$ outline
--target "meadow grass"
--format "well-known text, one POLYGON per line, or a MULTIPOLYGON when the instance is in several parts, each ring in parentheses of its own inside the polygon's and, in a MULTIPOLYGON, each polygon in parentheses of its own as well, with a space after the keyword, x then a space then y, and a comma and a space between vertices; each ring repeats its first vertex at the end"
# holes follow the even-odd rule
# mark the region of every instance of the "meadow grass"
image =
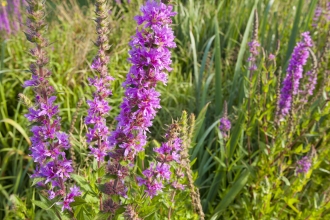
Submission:
MULTIPOLYGON (((312 20, 317 1, 229 0, 183 0, 175 2, 175 10, 179 13, 174 19, 174 25, 177 47, 173 52, 173 68, 167 86, 159 85, 162 96, 162 108, 155 119, 150 136, 150 142, 160 139, 166 124, 179 117, 184 109, 197 117, 190 155, 196 184, 200 190, 202 205, 207 219, 329 219, 329 183, 329 160, 330 110, 328 102, 330 88, 328 71, 329 65, 326 44, 329 40, 329 22, 324 21, 316 28, 312 27, 312 20), (279 86, 284 76, 293 49, 301 33, 309 30, 315 43, 314 50, 318 59, 325 50, 326 59, 318 61, 318 83, 314 95, 305 106, 296 105, 296 110, 289 120, 279 123, 275 117, 279 86), (259 16, 258 36, 262 49, 258 58, 258 69, 251 77, 247 60, 249 55, 248 46, 254 25, 255 10, 259 16), (228 114, 233 126, 227 139, 218 129, 219 121, 224 112, 224 101, 228 102, 228 114), (305 175, 296 175, 295 169, 297 161, 304 155, 311 155, 313 168, 305 175), (276 61, 270 61, 266 58, 271 53, 276 55, 276 61)), ((32 97, 31 91, 20 86, 31 76, 27 71, 30 58, 26 55, 29 47, 25 40, 24 33, 1 40, 0 69, 0 219, 18 219, 33 215, 33 219, 54 219, 55 217, 39 208, 41 204, 30 200, 42 200, 31 185, 32 181, 29 177, 33 169, 33 163, 29 155, 29 124, 24 115, 28 110, 18 98, 19 93, 32 97), (13 204, 20 209, 21 217, 14 211, 13 204)), ((48 5, 51 16, 48 35, 52 43, 49 48, 50 66, 53 72, 52 84, 58 93, 58 102, 61 107, 60 114, 63 120, 63 128, 68 130, 76 113, 77 117, 71 137, 77 167, 84 167, 92 160, 87 155, 87 146, 84 134, 86 127, 83 122, 87 106, 85 100, 90 99, 91 90, 86 81, 91 74, 90 61, 95 51, 92 41, 95 37, 93 19, 93 7, 88 3, 81 7, 73 0, 66 3, 56 1, 56 7, 48 5), (75 108, 82 98, 83 103, 80 109, 75 108)), ((117 5, 111 0, 110 42, 111 46, 109 72, 116 79, 112 84, 113 95, 110 102, 113 109, 109 117, 110 128, 114 128, 123 93, 121 85, 129 68, 128 59, 128 43, 135 30, 133 17, 142 1, 134 1, 130 4, 117 5)))

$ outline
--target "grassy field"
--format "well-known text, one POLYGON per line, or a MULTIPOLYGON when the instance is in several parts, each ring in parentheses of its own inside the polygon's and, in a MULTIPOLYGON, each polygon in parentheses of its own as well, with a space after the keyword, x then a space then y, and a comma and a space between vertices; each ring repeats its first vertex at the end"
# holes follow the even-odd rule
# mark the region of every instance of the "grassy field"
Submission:
MULTIPOLYGON (((196 122, 190 150, 190 158, 196 185, 199 189, 202 206, 207 219, 330 219, 330 161, 330 115, 329 94, 330 90, 329 69, 329 22, 327 15, 326 1, 308 0, 281 1, 265 0, 176 0, 174 8, 179 13, 174 17, 173 24, 177 46, 173 51, 173 70, 170 74, 167 85, 158 85, 157 89, 161 92, 161 109, 158 113, 150 133, 147 149, 154 147, 155 141, 161 140, 165 126, 181 116, 183 110, 196 115, 196 122), (314 43, 312 50, 316 58, 309 58, 299 90, 306 90, 309 83, 305 73, 315 67, 317 74, 316 88, 306 104, 301 101, 303 95, 298 95, 293 101, 293 109, 285 120, 279 122, 276 115, 279 93, 292 52, 302 33, 309 31, 314 43), (247 60, 250 55, 248 42, 252 41, 254 32, 261 45, 256 59, 257 71, 249 71, 250 64, 247 60), (219 121, 226 111, 233 127, 226 135, 219 131, 219 121), (306 155, 311 162, 311 169, 305 174, 297 173, 298 161, 306 155), (313 21, 314 11, 318 5, 324 8, 323 14, 317 21, 313 21), (273 60, 269 60, 269 53, 277 57, 273 60), (254 19, 256 11, 259 19, 254 19)), ((0 53, 0 219, 52 219, 51 215, 36 201, 42 200, 30 179, 34 165, 29 154, 30 137, 29 124, 25 116, 27 109, 18 95, 22 93, 32 100, 33 92, 22 87, 23 82, 32 76, 27 70, 31 60, 28 54, 29 46, 22 31, 7 38, 0 37, 1 48, 0 53)), ((53 72, 51 83, 56 89, 64 131, 73 126, 71 138, 77 168, 82 169, 88 166, 85 120, 87 106, 86 100, 91 98, 92 91, 86 80, 93 74, 90 68, 91 61, 96 51, 93 42, 96 38, 92 3, 83 0, 80 5, 72 0, 47 3, 48 20, 49 24, 47 36, 52 44, 47 48, 50 55, 50 67, 53 72), (82 99, 82 106, 77 108, 78 101, 82 99), (73 123, 76 114, 78 119, 73 123)), ((109 127, 114 128, 124 90, 121 86, 130 67, 127 61, 130 37, 134 34, 136 26, 133 17, 139 13, 138 8, 143 0, 134 0, 129 4, 123 0, 123 5, 111 0, 110 32, 109 37, 111 46, 109 72, 116 79, 112 84, 113 95, 109 101, 113 109, 108 117, 109 127)), ((189 219, 182 216, 174 219, 189 219)), ((157 219, 153 216, 145 219, 157 219)))

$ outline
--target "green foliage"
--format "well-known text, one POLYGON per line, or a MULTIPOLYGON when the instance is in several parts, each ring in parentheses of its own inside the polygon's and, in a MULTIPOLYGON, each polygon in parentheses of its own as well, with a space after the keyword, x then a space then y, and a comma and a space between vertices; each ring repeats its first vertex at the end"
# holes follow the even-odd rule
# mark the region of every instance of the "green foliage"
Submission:
MULTIPOLYGON (((316 0, 307 1, 237 0, 177 0, 174 7, 178 14, 174 19, 174 28, 178 46, 173 53, 173 70, 167 86, 159 85, 162 96, 162 108, 154 122, 146 154, 139 155, 137 174, 147 162, 152 148, 162 139, 164 124, 170 124, 173 118, 179 118, 183 109, 198 115, 192 134, 191 165, 195 172, 196 184, 200 190, 202 205, 207 219, 330 219, 330 213, 329 162, 330 115, 329 96, 330 90, 328 52, 324 61, 319 60, 318 83, 314 94, 305 106, 295 100, 295 110, 290 118, 279 122, 275 116, 277 106, 278 86, 285 73, 287 64, 296 42, 303 31, 310 31, 315 43, 314 52, 324 52, 328 35, 329 23, 324 22, 316 28, 311 26, 316 0), (258 56, 258 69, 251 78, 247 60, 248 55, 247 44, 251 39, 253 24, 254 8, 259 12, 259 40, 263 49, 258 56), (224 101, 228 102, 228 116, 232 123, 232 129, 226 138, 218 129, 219 119, 224 113, 224 101), (297 161, 306 155, 312 158, 312 167, 307 174, 296 174, 297 161), (269 53, 276 54, 276 61, 267 60, 269 53)), ((51 18, 48 36, 52 44, 49 49, 50 55, 50 65, 53 72, 52 84, 58 92, 58 96, 64 128, 68 130, 76 111, 78 116, 71 137, 71 143, 74 149, 77 174, 72 178, 85 192, 72 205, 75 219, 107 219, 110 214, 97 212, 100 203, 97 199, 103 184, 92 184, 105 172, 104 167, 98 170, 95 162, 88 155, 87 145, 84 135, 86 128, 83 122, 86 110, 85 102, 80 109, 76 108, 78 101, 90 98, 91 90, 87 84, 90 61, 95 52, 92 45, 95 38, 92 7, 88 2, 81 8, 73 1, 59 1, 49 12, 51 18)), ((29 125, 24 115, 28 110, 18 98, 19 92, 31 98, 31 91, 22 89, 21 84, 30 76, 27 71, 30 60, 24 34, 20 33, 7 40, 1 40, 0 61, 0 219, 56 219, 59 215, 63 219, 72 219, 72 214, 57 209, 54 201, 49 201, 33 187, 37 183, 29 178, 34 163, 29 156, 29 125)), ((115 79, 112 85, 113 95, 111 99, 112 113, 109 117, 109 127, 113 128, 123 92, 121 85, 129 68, 127 61, 128 42, 135 29, 133 18, 141 1, 132 1, 132 4, 112 5, 110 42, 112 46, 110 51, 111 63, 108 68, 115 79)), ((167 219, 168 210, 172 209, 174 219, 198 219, 197 213, 193 213, 189 189, 176 194, 171 198, 172 193, 159 195, 152 202, 143 198, 143 188, 135 192, 140 215, 146 219, 167 219)), ((115 214, 121 219, 123 209, 115 214)), ((112 176, 106 176, 103 181, 110 180, 112 176)), ((138 188, 132 180, 133 188, 138 188)), ((309 62, 306 71, 312 66, 309 62)))

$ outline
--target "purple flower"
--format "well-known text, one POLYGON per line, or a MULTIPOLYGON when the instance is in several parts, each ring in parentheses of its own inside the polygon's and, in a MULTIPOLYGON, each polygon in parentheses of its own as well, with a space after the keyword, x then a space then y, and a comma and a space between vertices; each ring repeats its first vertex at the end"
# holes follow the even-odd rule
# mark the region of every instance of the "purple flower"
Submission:
POLYGON ((123 159, 134 159, 137 152, 142 151, 147 139, 146 135, 159 108, 161 108, 159 99, 160 93, 155 90, 157 82, 161 82, 165 84, 167 81, 166 71, 171 71, 171 55, 169 48, 175 47, 173 31, 169 26, 172 22, 171 17, 177 13, 172 12, 173 7, 153 0, 148 0, 145 5, 140 8, 143 15, 134 17, 138 25, 143 25, 141 30, 137 29, 136 34, 132 39, 130 43, 131 49, 129 52, 130 56, 129 61, 133 64, 123 85, 126 90, 124 99, 120 107, 121 109, 120 113, 116 119, 118 122, 116 130, 110 136, 109 141, 111 145, 124 149, 123 159))
POLYGON ((289 112, 293 98, 292 95, 297 95, 300 81, 302 77, 303 72, 303 68, 307 61, 309 54, 308 48, 311 48, 313 44, 311 37, 309 36, 309 32, 303 32, 302 35, 302 41, 297 43, 296 47, 295 47, 287 69, 287 74, 282 84, 283 85, 281 91, 278 104, 279 108, 279 112, 278 113, 282 118, 286 116, 289 112))
POLYGON ((253 71, 257 70, 256 61, 256 56, 259 54, 258 49, 260 47, 260 43, 256 40, 252 40, 252 41, 248 43, 250 52, 250 57, 248 58, 248 62, 250 62, 250 65, 249 70, 253 72, 253 71))
POLYGON ((307 173, 309 170, 311 166, 311 160, 306 156, 304 157, 296 163, 298 164, 297 173, 307 173))
POLYGON ((0 19, 1 18, 0 20, 2 24, 3 24, 1 29, 3 29, 8 33, 6 34, 11 34, 11 30, 9 18, 8 13, 9 8, 7 4, 7 2, 3 1, 2 2, 0 14, 1 15, 0 19))
MULTIPOLYGON (((41 13, 44 3, 40 4, 36 9, 34 0, 27 1, 28 5, 27 13, 29 18, 27 24, 28 29, 27 39, 32 42, 35 46, 31 53, 35 61, 29 66, 32 73, 32 79, 27 81, 22 85, 25 87, 32 87, 35 94, 35 100, 34 107, 29 109, 29 113, 25 115, 29 121, 35 123, 31 128, 32 135, 31 140, 32 144, 30 148, 33 161, 36 162, 36 169, 30 178, 36 178, 40 177, 44 179, 38 183, 38 186, 48 189, 49 198, 61 197, 57 199, 64 199, 62 209, 66 209, 70 202, 66 199, 69 195, 66 194, 66 182, 73 171, 71 161, 66 159, 65 150, 69 149, 70 145, 68 135, 61 131, 59 112, 58 107, 55 103, 56 98, 54 89, 49 83, 48 78, 51 77, 51 73, 46 67, 48 60, 47 54, 44 48, 48 44, 46 40, 42 35, 45 26, 43 20, 44 16, 37 16, 36 10, 38 10, 38 15, 41 13)), ((14 0, 14 6, 18 4, 18 0, 14 0)))
MULTIPOLYGON (((157 154, 158 152, 157 161, 159 162, 155 163, 151 162, 149 168, 143 171, 144 178, 138 177, 137 179, 139 186, 144 185, 146 188, 145 192, 149 195, 150 199, 151 198, 161 192, 164 183, 170 183, 171 174, 172 174, 171 170, 171 165, 174 161, 174 163, 180 163, 181 161, 180 151, 183 149, 181 145, 182 141, 179 137, 179 128, 178 124, 174 123, 174 124, 170 125, 166 134, 165 133, 166 142, 162 143, 161 147, 153 149, 157 154), (153 183, 157 182, 157 184, 153 183)), ((176 180, 173 184, 179 188, 181 188, 180 184, 176 180)))
POLYGON ((268 57, 268 59, 271 61, 276 59, 274 58, 276 58, 274 54, 270 53, 268 57))
POLYGON ((161 27, 164 25, 171 24, 172 22, 171 17, 176 15, 176 12, 172 12, 173 6, 170 5, 166 6, 166 5, 162 3, 158 3, 157 1, 153 0, 148 0, 145 5, 141 7, 140 11, 144 14, 141 16, 136 16, 135 19, 136 20, 138 25, 145 23, 145 28, 150 27, 157 26, 161 27))
POLYGON ((315 10, 313 20, 313 22, 312 26, 315 27, 319 24, 316 22, 318 22, 321 15, 322 15, 322 11, 323 11, 322 7, 318 5, 315 10))
POLYGON ((7 35, 14 34, 15 32, 19 30, 20 24, 22 20, 20 11, 23 4, 22 4, 21 0, 13 0, 9 1, 4 0, 0 1, 0 31, 5 31, 7 35))
POLYGON ((70 191, 66 196, 63 201, 64 202, 58 202, 57 204, 62 206, 62 212, 67 209, 68 210, 72 211, 71 206, 70 208, 70 203, 74 202, 74 197, 80 196, 81 194, 79 187, 75 186, 74 186, 70 188, 70 191))
POLYGON ((185 185, 181 184, 176 181, 172 183, 173 188, 178 189, 184 190, 185 189, 185 185))
POLYGON ((224 117, 220 119, 220 123, 219 127, 220 131, 225 132, 229 131, 231 128, 231 124, 230 120, 225 117, 224 117))
POLYGON ((89 85, 94 87, 93 99, 86 101, 89 107, 87 116, 85 119, 85 123, 89 125, 87 135, 86 133, 87 141, 90 145, 90 153, 95 157, 98 162, 103 162, 106 155, 111 148, 107 139, 110 133, 106 123, 106 118, 112 108, 109 105, 108 99, 112 92, 110 88, 110 83, 115 79, 109 75, 108 70, 109 57, 106 55, 106 51, 109 47, 107 34, 108 32, 108 28, 104 27, 104 23, 107 22, 106 3, 101 1, 95 1, 97 19, 96 20, 96 29, 98 36, 96 44, 99 50, 92 63, 91 68, 99 74, 94 78, 89 78, 89 85))

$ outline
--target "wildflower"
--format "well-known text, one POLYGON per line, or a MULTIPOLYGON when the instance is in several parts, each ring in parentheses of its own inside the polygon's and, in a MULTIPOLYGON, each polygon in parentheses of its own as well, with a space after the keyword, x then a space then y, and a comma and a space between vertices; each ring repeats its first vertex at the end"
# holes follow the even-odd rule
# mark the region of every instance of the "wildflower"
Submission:
POLYGON ((304 32, 302 35, 302 41, 297 43, 296 47, 295 47, 287 69, 287 74, 283 82, 283 85, 281 90, 278 104, 279 106, 279 111, 278 113, 282 118, 288 114, 291 107, 292 102, 293 98, 292 95, 297 95, 300 81, 302 77, 303 72, 303 68, 307 61, 309 54, 308 48, 311 48, 313 43, 311 37, 309 36, 309 32, 304 32))
POLYGON ((313 20, 313 22, 312 26, 315 27, 319 24, 316 22, 318 22, 321 15, 322 15, 322 11, 323 11, 322 7, 318 5, 315 10, 313 20))
POLYGON ((109 49, 108 40, 107 36, 109 32, 106 24, 108 16, 104 1, 95 1, 97 19, 96 20, 97 25, 96 29, 98 36, 96 43, 99 49, 97 54, 92 63, 91 68, 99 73, 99 75, 93 78, 89 78, 89 85, 94 87, 93 100, 88 100, 87 103, 89 107, 87 116, 85 119, 85 123, 90 126, 86 135, 87 141, 90 145, 90 152, 99 162, 103 162, 108 150, 110 149, 108 138, 110 132, 106 124, 106 117, 111 109, 108 102, 107 98, 113 94, 110 88, 110 83, 114 79, 108 74, 107 66, 109 62, 109 58, 106 54, 106 50, 109 49))
POLYGON ((21 17, 21 12, 20 12, 22 4, 21 0, 13 0, 9 1, 5 0, 0 0, 0 31, 4 31, 9 35, 14 33, 19 30, 20 24, 22 20, 21 17))
POLYGON ((73 185, 70 193, 66 195, 66 188, 65 183, 70 177, 70 175, 73 171, 71 161, 66 159, 65 150, 69 149, 70 145, 67 134, 61 131, 59 112, 58 107, 55 103, 56 99, 55 90, 50 84, 47 78, 50 77, 51 73, 45 66, 48 62, 47 54, 44 49, 48 44, 46 40, 41 34, 45 26, 43 21, 44 15, 43 7, 35 7, 38 6, 44 6, 44 3, 41 3, 37 0, 31 0, 27 2, 28 6, 29 19, 27 25, 29 29, 27 36, 28 40, 36 44, 36 49, 32 49, 31 55, 37 60, 29 66, 32 73, 32 80, 28 80, 24 83, 23 87, 33 87, 35 94, 35 104, 33 108, 29 108, 29 113, 25 115, 28 120, 34 124, 31 129, 32 135, 31 140, 32 144, 30 149, 33 160, 37 163, 35 171, 31 177, 36 178, 40 177, 44 179, 37 184, 44 187, 48 184, 49 199, 53 199, 58 196, 64 200, 57 203, 62 206, 62 212, 66 209, 71 210, 69 205, 73 200, 74 197, 80 194, 79 189, 73 185))
MULTIPOLYGON (((175 47, 173 32, 169 26, 172 22, 171 17, 177 13, 172 12, 173 7, 170 5, 167 6, 154 0, 148 0, 144 6, 140 9, 143 15, 134 17, 138 25, 143 25, 141 30, 137 29, 136 34, 132 39, 130 43, 131 49, 129 52, 130 56, 129 61, 133 64, 123 85, 126 90, 124 99, 120 107, 121 109, 119 116, 116 118, 118 122, 116 130, 111 135, 109 139, 112 146, 116 145, 123 150, 123 158, 132 160, 138 152, 142 151, 143 147, 146 143, 146 133, 152 125, 152 121, 160 107, 160 93, 155 89, 157 82, 161 82, 165 84, 167 81, 166 71, 171 71, 171 55, 169 48, 175 47)), ((121 152, 120 148, 115 150, 121 152)))
POLYGON ((4 30, 9 34, 11 34, 11 30, 9 18, 8 12, 9 8, 6 1, 2 1, 0 15, 0 19, 1 23, 0 21, 1 27, 0 25, 0 30, 4 30))
POLYGON ((231 123, 229 119, 225 117, 224 117, 220 119, 220 123, 219 127, 220 131, 225 132, 229 131, 231 128, 231 123))
MULTIPOLYGON (((154 149, 154 151, 158 153, 157 160, 158 162, 155 163, 151 162, 149 168, 143 171, 144 178, 137 177, 138 184, 146 186, 146 192, 151 199, 160 192, 161 192, 164 187, 163 183, 170 183, 171 173, 170 168, 171 170, 171 162, 180 163, 181 156, 180 155, 182 148, 181 144, 182 142, 179 136, 179 126, 175 123, 169 126, 168 131, 165 135, 166 141, 165 143, 162 143, 161 147, 154 149)), ((177 182, 179 181, 174 181, 171 185, 175 188, 181 188, 184 186, 177 182)))
POLYGON ((309 158, 306 156, 304 157, 296 163, 298 164, 297 173, 307 173, 309 170, 311 166, 311 162, 309 158))
POLYGON ((276 59, 274 58, 276 58, 274 54, 270 53, 268 57, 268 59, 271 61, 276 59))

